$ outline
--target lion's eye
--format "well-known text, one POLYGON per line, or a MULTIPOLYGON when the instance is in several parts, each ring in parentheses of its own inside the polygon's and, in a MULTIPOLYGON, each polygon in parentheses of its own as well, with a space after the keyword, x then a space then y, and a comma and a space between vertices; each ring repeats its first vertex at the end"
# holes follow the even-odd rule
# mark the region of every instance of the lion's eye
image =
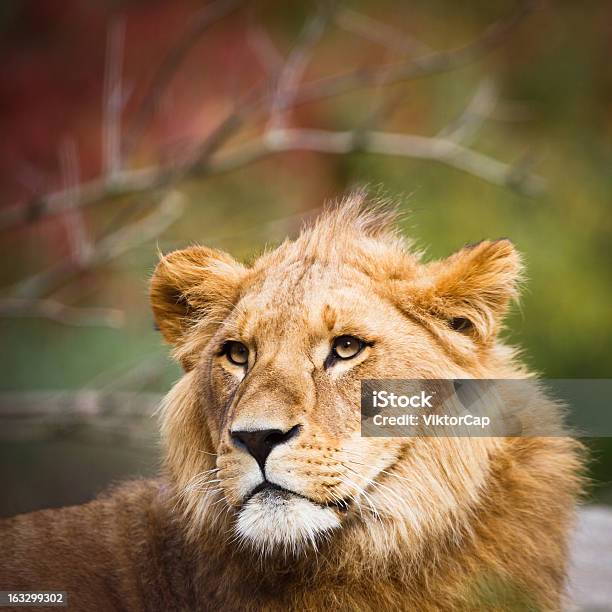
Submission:
POLYGON ((470 331, 472 327, 471 321, 466 318, 458 317, 456 318, 452 318, 449 322, 450 327, 455 331, 459 332, 463 332, 470 331))
POLYGON ((358 355, 363 350, 365 343, 361 340, 352 336, 344 335, 346 336, 341 336, 335 339, 332 346, 332 350, 335 356, 341 359, 350 359, 358 355))
POLYGON ((248 361, 249 352, 247 347, 242 343, 235 341, 228 341, 224 346, 224 353, 229 362, 236 365, 246 365, 248 361))

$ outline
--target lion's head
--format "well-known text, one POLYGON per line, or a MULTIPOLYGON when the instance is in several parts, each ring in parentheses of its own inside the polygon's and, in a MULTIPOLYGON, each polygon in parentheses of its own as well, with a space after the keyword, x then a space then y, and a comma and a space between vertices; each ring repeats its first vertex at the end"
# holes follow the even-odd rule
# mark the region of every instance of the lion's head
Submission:
POLYGON ((162 407, 162 425, 167 465, 193 538, 204 529, 229 530, 228 535, 262 553, 289 552, 299 555, 320 545, 350 539, 373 556, 387 554, 392 547, 404 546, 418 554, 421 544, 439 531, 461 523, 477 499, 488 470, 494 439, 366 438, 360 435, 360 378, 464 378, 509 377, 518 372, 511 351, 497 340, 501 320, 515 294, 521 267, 519 257, 508 239, 468 246, 444 260, 426 263, 394 232, 392 214, 366 210, 359 195, 326 212, 297 237, 244 266, 224 252, 197 246, 163 256, 152 279, 151 296, 156 323, 186 371, 162 407))

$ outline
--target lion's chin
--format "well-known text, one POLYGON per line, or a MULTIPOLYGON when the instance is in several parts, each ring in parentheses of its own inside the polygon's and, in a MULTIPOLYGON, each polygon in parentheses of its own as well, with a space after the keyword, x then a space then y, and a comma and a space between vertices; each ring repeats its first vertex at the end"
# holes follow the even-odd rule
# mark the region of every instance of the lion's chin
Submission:
POLYGON ((340 521, 334 509, 321 506, 304 498, 286 491, 272 490, 265 489, 253 495, 242 508, 237 518, 236 529, 239 539, 261 554, 280 552, 298 554, 310 549, 316 550, 321 539, 340 526, 340 521))

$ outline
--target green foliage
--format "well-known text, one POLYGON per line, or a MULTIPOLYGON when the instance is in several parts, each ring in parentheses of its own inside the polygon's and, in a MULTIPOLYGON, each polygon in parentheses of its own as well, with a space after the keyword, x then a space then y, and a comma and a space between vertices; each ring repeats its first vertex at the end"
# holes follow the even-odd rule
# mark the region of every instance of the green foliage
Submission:
POLYGON ((471 586, 468 592, 466 610, 485 610, 511 612, 541 612, 541 608, 532 599, 522 586, 496 576, 482 576, 477 584, 471 586))

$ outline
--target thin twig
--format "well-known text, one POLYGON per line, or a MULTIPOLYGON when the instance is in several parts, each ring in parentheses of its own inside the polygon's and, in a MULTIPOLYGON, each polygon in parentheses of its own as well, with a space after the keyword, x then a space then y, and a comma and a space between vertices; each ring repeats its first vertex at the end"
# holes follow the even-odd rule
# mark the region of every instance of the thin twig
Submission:
POLYGON ((251 48, 254 50, 259 62, 271 79, 271 81, 275 81, 283 65, 283 57, 275 45, 267 31, 260 24, 254 23, 249 26, 247 38, 251 48))
POLYGON ((103 371, 82 385, 81 389, 96 389, 106 393, 121 390, 133 392, 140 392, 157 379, 170 367, 170 359, 164 352, 147 356, 138 355, 135 361, 128 363, 115 363, 108 369, 103 371))
POLYGON ((136 147, 144 131, 147 127, 162 96, 185 58, 202 36, 213 25, 231 13, 241 5, 243 0, 215 0, 198 12, 189 22, 187 31, 182 34, 177 44, 173 46, 160 65, 154 76, 141 106, 135 115, 124 142, 123 153, 125 158, 129 157, 136 147))
POLYGON ((120 328, 125 324, 125 316, 122 310, 110 308, 88 307, 77 307, 64 304, 52 298, 42 299, 0 298, 0 317, 7 318, 38 318, 51 320, 67 326, 86 327, 101 327, 120 328))
POLYGON ((161 400, 161 395, 154 393, 116 391, 108 393, 96 390, 66 391, 0 392, 0 438, 13 440, 22 439, 80 438, 121 442, 132 442, 154 446, 158 437, 153 415, 161 400))
POLYGON ((88 259, 78 264, 71 260, 63 261, 53 267, 19 282, 14 288, 13 295, 20 298, 33 299, 44 296, 64 284, 72 278, 88 270, 117 258, 126 252, 144 243, 157 237, 183 214, 184 208, 184 199, 178 192, 174 191, 166 195, 155 209, 145 217, 108 235, 92 246, 88 259))
POLYGON ((299 36, 297 43, 281 69, 276 88, 271 102, 270 117, 266 129, 279 129, 284 127, 284 112, 292 106, 305 71, 308 66, 313 51, 323 34, 329 17, 329 10, 321 7, 318 13, 307 22, 299 36))
POLYGON ((103 95, 103 130, 102 134, 103 146, 103 173, 111 179, 120 169, 122 164, 121 137, 121 116, 125 101, 122 84, 122 74, 125 38, 125 20, 121 18, 113 22, 108 30, 103 95))
POLYGON ((431 54, 432 49, 414 36, 368 16, 348 8, 344 8, 337 12, 335 19, 336 24, 343 29, 400 54, 404 56, 431 54))
MULTIPOLYGON (((298 105, 322 100, 359 89, 387 85, 425 76, 438 74, 465 66, 475 61, 498 46, 508 35, 534 8, 537 0, 524 0, 517 11, 508 20, 497 23, 490 27, 480 36, 464 46, 389 65, 356 69, 342 74, 315 80, 300 86, 291 103, 292 108, 298 105)), ((252 118, 263 111, 271 101, 273 94, 260 88, 256 88, 242 98, 236 106, 199 146, 193 158, 182 168, 153 167, 121 172, 110 181, 103 178, 81 185, 79 207, 117 196, 134 195, 164 187, 186 177, 201 177, 214 174, 214 166, 228 167, 232 164, 221 164, 212 157, 225 143, 241 129, 247 119, 252 118)), ((21 204, 7 207, 0 212, 0 230, 46 215, 56 214, 68 207, 67 193, 62 190, 33 200, 26 207, 21 204)))
POLYGON ((80 173, 77 146, 74 139, 66 139, 60 148, 60 163, 63 187, 69 195, 70 207, 64 216, 64 221, 72 258, 77 265, 86 260, 89 254, 91 247, 83 219, 82 210, 78 208, 80 184, 80 173))
POLYGON ((4 392, 0 393, 0 419, 23 421, 47 417, 54 419, 60 416, 80 416, 87 419, 116 413, 128 417, 152 416, 162 396, 156 393, 117 391, 106 393, 97 390, 61 391, 48 391, 4 392))
POLYGON ((315 80, 303 86, 295 100, 296 105, 318 101, 360 89, 397 83, 456 70, 468 65, 494 49, 538 6, 538 0, 523 0, 518 9, 509 19, 500 21, 490 26, 478 37, 465 45, 448 50, 433 52, 426 55, 384 66, 365 67, 340 74, 315 80))
POLYGON ((465 146, 468 146, 485 120, 489 119, 495 108, 497 100, 497 91, 493 79, 486 78, 481 81, 469 103, 457 119, 446 126, 436 136, 454 141, 459 142, 465 146))

